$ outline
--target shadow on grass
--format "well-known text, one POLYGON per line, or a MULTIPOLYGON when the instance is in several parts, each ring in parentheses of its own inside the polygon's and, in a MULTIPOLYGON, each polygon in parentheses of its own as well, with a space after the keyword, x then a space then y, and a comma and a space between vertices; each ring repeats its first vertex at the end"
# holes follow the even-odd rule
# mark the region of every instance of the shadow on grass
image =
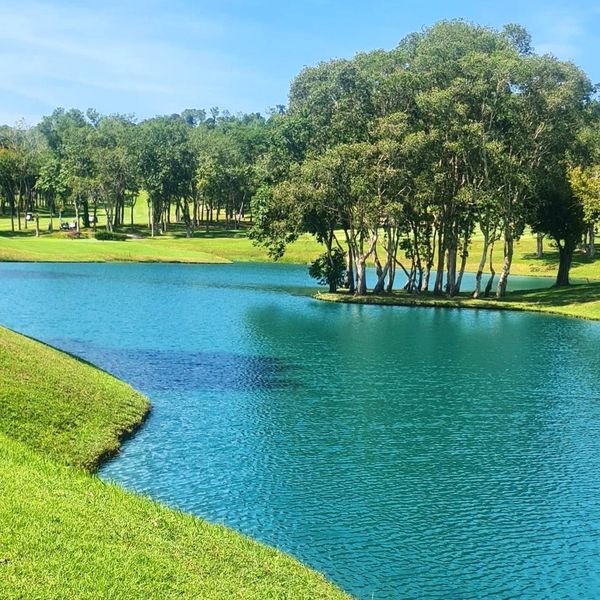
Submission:
MULTIPOLYGON (((196 230, 190 238, 187 238, 185 228, 178 226, 171 226, 168 230, 166 234, 157 234, 154 239, 247 239, 247 231, 244 229, 212 229, 208 231, 204 230, 196 230)), ((132 235, 139 239, 149 239, 152 237, 149 229, 141 226, 131 227, 117 227, 114 232, 132 235)), ((14 232, 7 230, 0 230, 0 238, 31 239, 35 238, 35 229, 29 229, 14 232)), ((65 239, 69 238, 68 233, 55 229, 52 233, 45 230, 40 230, 40 238, 53 239, 65 239)), ((94 231, 91 229, 81 228, 82 237, 94 238, 94 231)), ((106 231, 106 227, 98 227, 97 231, 106 231)))
MULTIPOLYGON (((522 254, 522 259, 526 261, 532 261, 532 264, 538 264, 545 267, 550 268, 558 267, 559 259, 559 255, 557 251, 552 251, 550 252, 545 252, 543 257, 539 258, 533 253, 522 254)), ((600 262, 600 259, 593 259, 583 252, 578 251, 573 255, 572 267, 595 264, 600 262)))
POLYGON ((562 306, 574 304, 583 304, 600 301, 600 283, 594 283, 592 284, 574 284, 567 287, 554 287, 542 290, 530 290, 514 292, 509 293, 506 299, 508 301, 531 302, 543 306, 562 306))
MULTIPOLYGON (((35 229, 31 230, 27 229, 29 230, 25 230, 17 231, 13 232, 9 230, 0 231, 0 237, 7 238, 22 238, 35 237, 35 229)), ((41 235, 47 234, 47 232, 41 231, 41 235)))

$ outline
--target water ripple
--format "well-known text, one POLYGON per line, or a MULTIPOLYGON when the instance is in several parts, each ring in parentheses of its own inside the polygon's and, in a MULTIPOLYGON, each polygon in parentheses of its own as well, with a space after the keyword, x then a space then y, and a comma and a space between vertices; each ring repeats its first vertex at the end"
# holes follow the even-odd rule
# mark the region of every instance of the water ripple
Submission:
POLYGON ((358 598, 594 598, 600 596, 600 324, 539 315, 319 304, 301 295, 309 283, 303 268, 254 265, 199 266, 129 265, 32 265, 21 270, 83 275, 74 287, 72 278, 35 276, 4 278, 0 306, 5 324, 56 344, 96 363, 148 393, 155 408, 146 427, 126 445, 121 457, 105 466, 101 475, 281 548, 320 570, 358 598))

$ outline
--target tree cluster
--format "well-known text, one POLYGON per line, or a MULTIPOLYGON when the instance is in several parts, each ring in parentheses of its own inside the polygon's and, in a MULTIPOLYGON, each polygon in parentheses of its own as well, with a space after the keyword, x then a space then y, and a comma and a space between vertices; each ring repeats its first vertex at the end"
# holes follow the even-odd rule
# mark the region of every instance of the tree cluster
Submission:
POLYGON ((21 229, 23 216, 44 208, 52 216, 69 209, 74 211, 77 226, 89 227, 98 222, 98 212, 103 214, 109 233, 127 224, 127 209, 132 228, 134 208, 141 191, 145 191, 148 201, 148 226, 153 236, 167 231, 173 218, 184 225, 188 237, 205 222, 207 228, 224 214, 228 224, 237 226, 249 208, 251 198, 258 186, 254 165, 258 156, 264 152, 268 126, 265 118, 257 114, 235 116, 212 109, 209 116, 202 110, 188 109, 179 114, 158 117, 138 123, 129 115, 101 115, 93 109, 86 111, 57 109, 34 127, 0 127, 0 197, 2 214, 11 216, 12 230, 21 229))
POLYGON ((452 296, 459 293, 474 235, 483 241, 473 296, 491 293, 494 286, 493 248, 502 245, 502 260, 495 292, 504 296, 513 258, 514 244, 528 227, 555 240, 561 258, 557 284, 567 284, 572 256, 586 231, 591 249, 600 207, 598 159, 590 149, 598 147, 598 111, 594 88, 584 73, 573 64, 533 53, 528 32, 514 24, 499 31, 459 21, 444 22, 404 38, 396 49, 359 54, 353 60, 335 60, 304 69, 294 80, 280 144, 274 144, 270 151, 273 162, 289 161, 277 169, 275 180, 257 193, 253 209, 256 221, 253 236, 277 258, 284 252, 285 246, 303 232, 313 233, 326 249, 320 263, 322 276, 335 289, 338 250, 347 254, 346 286, 356 294, 366 294, 366 263, 372 261, 378 274, 373 292, 392 291, 398 270, 406 275, 405 289, 416 293, 427 290, 452 296), (489 263, 490 276, 484 287, 483 276, 489 263))

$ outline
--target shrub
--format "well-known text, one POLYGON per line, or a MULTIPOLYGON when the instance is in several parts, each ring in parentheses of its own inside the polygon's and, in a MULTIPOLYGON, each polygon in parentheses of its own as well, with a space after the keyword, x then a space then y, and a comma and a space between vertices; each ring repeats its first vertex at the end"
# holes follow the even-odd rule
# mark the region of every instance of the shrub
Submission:
POLYGON ((126 234, 106 231, 97 231, 95 234, 95 239, 103 241, 126 241, 127 239, 126 234))
POLYGON ((329 285, 329 292, 334 292, 342 285, 344 278, 346 266, 345 261, 345 254, 337 248, 332 251, 330 258, 326 253, 318 257, 309 267, 309 275, 314 278, 322 285, 329 285))

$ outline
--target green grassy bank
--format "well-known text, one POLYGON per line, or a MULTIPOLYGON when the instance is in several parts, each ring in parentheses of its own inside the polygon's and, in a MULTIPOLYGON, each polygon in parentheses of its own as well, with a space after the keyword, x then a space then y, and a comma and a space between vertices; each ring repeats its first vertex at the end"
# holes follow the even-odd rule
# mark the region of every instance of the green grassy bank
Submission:
POLYGON ((316 295, 319 300, 342 303, 378 305, 415 306, 427 307, 484 309, 542 312, 595 320, 600 320, 600 283, 574 285, 564 288, 553 288, 538 290, 511 292, 504 298, 472 299, 467 293, 454 298, 439 297, 429 293, 415 295, 405 292, 395 292, 383 295, 369 295, 357 297, 344 292, 334 294, 320 293, 316 295))
MULTIPOLYGON (((265 262, 271 261, 264 250, 254 245, 244 230, 215 229, 208 232, 197 232, 193 238, 187 238, 175 228, 167 235, 155 238, 147 237, 135 238, 124 241, 99 241, 91 238, 71 239, 64 233, 46 234, 37 239, 30 230, 26 233, 14 234, 0 231, 0 261, 39 262, 171 262, 194 263, 265 262)), ((555 277, 558 267, 558 252, 547 244, 543 258, 539 259, 535 256, 536 243, 533 235, 525 235, 515 246, 515 254, 511 272, 515 275, 544 276, 555 277)), ((311 236, 305 235, 289 246, 281 262, 286 263, 307 264, 324 251, 311 236)), ((571 274, 575 280, 600 280, 600 257, 594 260, 577 251, 574 258, 571 274)), ((477 271, 482 241, 475 239, 472 245, 467 263, 467 272, 477 271)), ((495 263, 499 272, 501 259, 499 254, 495 263)))
MULTIPOLYGON (((101 241, 93 239, 72 239, 61 233, 43 236, 39 238, 29 235, 0 235, 0 261, 37 262, 171 262, 194 263, 261 262, 267 262, 271 260, 264 251, 253 244, 244 231, 218 230, 214 231, 198 233, 192 238, 176 235, 167 235, 154 238, 149 237, 124 241, 101 241)), ((323 251, 308 235, 291 245, 281 262, 305 264, 311 261, 323 251)))
POLYGON ((37 342, 0 328, 0 598, 11 599, 184 598, 341 598, 346 596, 320 576, 285 554, 255 542, 228 529, 171 509, 102 481, 90 473, 104 457, 117 451, 121 437, 139 426, 149 408, 147 400, 124 383, 89 365, 37 342))

